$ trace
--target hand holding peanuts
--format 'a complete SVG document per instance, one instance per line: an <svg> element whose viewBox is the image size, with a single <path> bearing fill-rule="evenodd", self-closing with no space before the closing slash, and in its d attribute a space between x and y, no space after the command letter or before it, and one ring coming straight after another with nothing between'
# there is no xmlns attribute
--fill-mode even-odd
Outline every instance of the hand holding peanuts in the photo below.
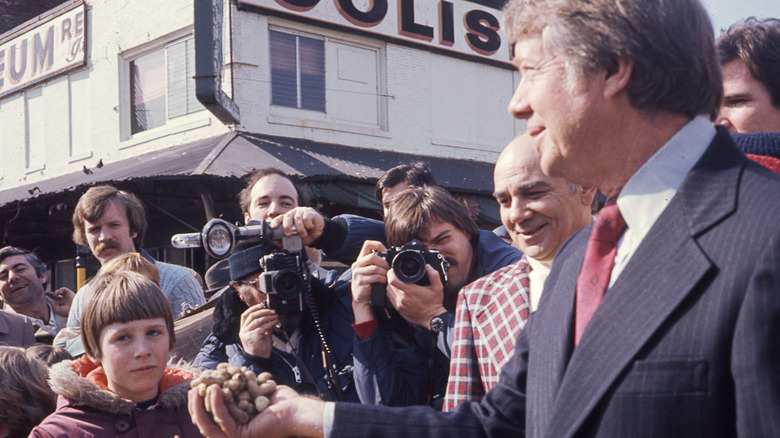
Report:
<svg viewBox="0 0 780 438"><path fill-rule="evenodd" d="M191 380L191 388L196 388L203 399L205 404L205 410L211 414L212 410L208 399L205 395L208 388L213 385L217 386L223 394L223 399L233 419L239 424L245 424L252 418L267 408L270 404L270 398L276 389L276 382L271 379L271 373L263 372L258 376L251 370L245 367L240 369L227 363L220 363L215 370L206 370L198 378Z"/></svg>

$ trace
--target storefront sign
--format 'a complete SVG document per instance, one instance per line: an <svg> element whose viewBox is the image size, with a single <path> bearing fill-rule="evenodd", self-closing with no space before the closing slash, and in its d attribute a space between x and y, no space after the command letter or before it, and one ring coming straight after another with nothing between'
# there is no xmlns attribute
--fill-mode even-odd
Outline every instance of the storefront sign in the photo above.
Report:
<svg viewBox="0 0 780 438"><path fill-rule="evenodd" d="M489 0L470 1L465 0L280 0L237 0L242 4L278 11L332 24L356 28L373 33L473 56L481 57L509 63L509 50L499 34L501 11L497 8L500 2ZM484 6L492 4L496 7Z"/></svg>
<svg viewBox="0 0 780 438"><path fill-rule="evenodd" d="M82 65L86 62L85 23L86 6L81 4L74 8L47 19L20 34L13 34L0 42L0 96L6 95Z"/></svg>

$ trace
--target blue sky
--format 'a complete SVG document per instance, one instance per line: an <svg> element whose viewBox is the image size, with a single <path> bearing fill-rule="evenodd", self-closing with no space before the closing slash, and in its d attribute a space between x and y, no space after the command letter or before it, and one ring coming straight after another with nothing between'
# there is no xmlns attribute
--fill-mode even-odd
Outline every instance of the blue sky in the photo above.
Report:
<svg viewBox="0 0 780 438"><path fill-rule="evenodd" d="M711 17L716 36L720 34L722 28L726 28L732 24L745 18L752 16L759 18L764 18L771 17L780 19L780 0L701 0Z"/></svg>

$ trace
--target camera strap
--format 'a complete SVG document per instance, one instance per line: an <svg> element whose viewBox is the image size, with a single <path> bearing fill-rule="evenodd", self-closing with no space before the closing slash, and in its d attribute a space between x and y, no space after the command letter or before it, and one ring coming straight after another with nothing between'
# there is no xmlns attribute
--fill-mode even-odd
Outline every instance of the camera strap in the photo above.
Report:
<svg viewBox="0 0 780 438"><path fill-rule="evenodd" d="M297 368L302 371L308 380L316 386L316 381L310 371L306 365L301 359L297 352L297 348L293 347L287 334L284 330L285 329L281 329L277 332L277 336L285 342L290 348L291 353L292 353L296 360L296 365L292 367L294 372L298 376L300 372L295 369ZM298 344L300 346L300 340Z"/></svg>
<svg viewBox="0 0 780 438"><path fill-rule="evenodd" d="M321 323L319 311L314 298L311 285L306 283L303 291L303 295L313 319L315 327L320 339L323 358L323 364L325 371L325 381L329 389L331 390L336 401L343 401L343 395L339 384L337 362L334 354Z"/></svg>

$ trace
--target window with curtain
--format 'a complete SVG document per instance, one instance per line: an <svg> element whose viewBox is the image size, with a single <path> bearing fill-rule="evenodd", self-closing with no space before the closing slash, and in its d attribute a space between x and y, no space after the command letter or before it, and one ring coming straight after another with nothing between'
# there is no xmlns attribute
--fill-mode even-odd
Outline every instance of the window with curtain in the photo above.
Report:
<svg viewBox="0 0 780 438"><path fill-rule="evenodd" d="M195 97L194 70L194 41L191 36L167 44L156 50L133 59L129 64L130 79L131 119L131 133L134 134L165 125L168 120L204 109Z"/></svg>
<svg viewBox="0 0 780 438"><path fill-rule="evenodd" d="M325 112L326 107L325 82L325 40L312 38L271 29L270 36L271 96L273 105Z"/></svg>

